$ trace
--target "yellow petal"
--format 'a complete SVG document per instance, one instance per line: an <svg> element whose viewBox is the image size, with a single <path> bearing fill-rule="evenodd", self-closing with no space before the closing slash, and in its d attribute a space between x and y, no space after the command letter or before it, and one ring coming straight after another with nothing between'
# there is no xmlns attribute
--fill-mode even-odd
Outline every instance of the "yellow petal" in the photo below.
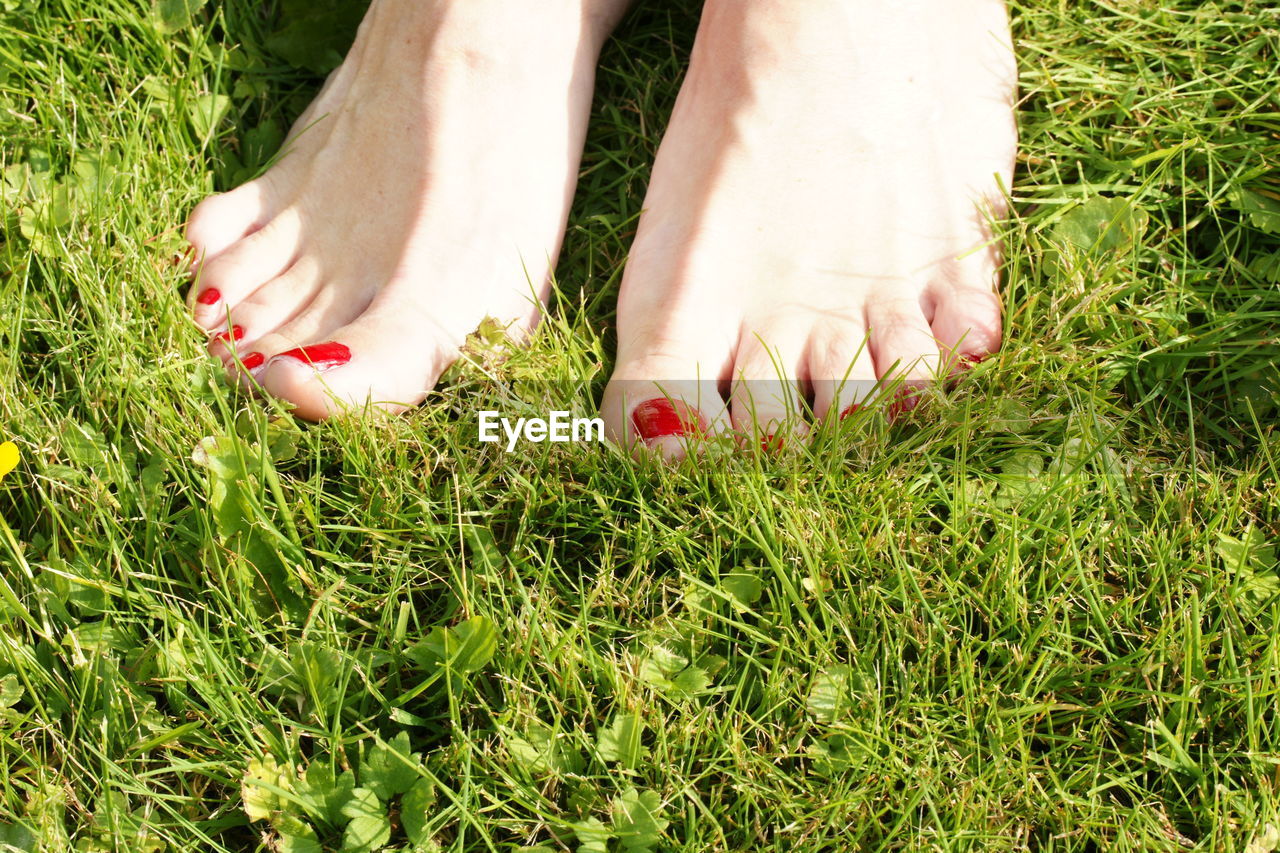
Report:
<svg viewBox="0 0 1280 853"><path fill-rule="evenodd" d="M16 445L10 441L0 444L0 480L17 466L19 459L19 451Z"/></svg>

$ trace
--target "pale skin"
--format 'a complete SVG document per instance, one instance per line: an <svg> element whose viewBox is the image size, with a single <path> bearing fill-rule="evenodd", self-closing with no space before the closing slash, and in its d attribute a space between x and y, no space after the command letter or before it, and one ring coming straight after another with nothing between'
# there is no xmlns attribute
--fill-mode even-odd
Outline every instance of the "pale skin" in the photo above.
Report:
<svg viewBox="0 0 1280 853"><path fill-rule="evenodd" d="M601 412L613 438L672 457L683 455L702 431L759 437L800 435L810 427L788 412L786 399L811 395L813 416L822 421L848 411L878 379L929 384L995 351L1000 344L999 251L989 223L1002 216L1017 146L1013 104L1016 73L1003 0L707 0L688 74L657 158L618 302L618 356ZM493 316L518 338L535 327L560 247L584 141L597 55L630 0L374 0L350 54L294 129L284 155L262 178L199 205L186 232L200 259L192 299L194 317L227 367L315 420L372 406L396 412L421 402L481 321Z"/></svg>

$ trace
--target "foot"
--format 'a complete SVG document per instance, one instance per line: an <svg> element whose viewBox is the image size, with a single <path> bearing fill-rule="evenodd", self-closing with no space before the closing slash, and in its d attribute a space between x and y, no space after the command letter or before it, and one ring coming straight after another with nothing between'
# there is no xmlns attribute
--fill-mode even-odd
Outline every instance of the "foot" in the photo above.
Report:
<svg viewBox="0 0 1280 853"><path fill-rule="evenodd" d="M422 401L467 338L489 316L508 326L517 337L537 322L560 245L582 150L598 51L627 0L374 0L350 54L296 125L277 163L262 178L203 202L192 215L187 232L199 259L191 300L195 321L211 335L210 350L232 369L248 372L266 391L293 403L299 416L319 420L350 406L400 410Z"/></svg>
<svg viewBox="0 0 1280 853"><path fill-rule="evenodd" d="M900 409L913 405L912 389L997 350L1002 332L997 291L999 256L987 222L1004 214L1000 181L1010 181L1016 144L1013 104L1016 70L1002 0L913 0L892 4L821 0L708 0L687 77L658 157L619 298L617 367L605 395L604 416L612 436L624 442L642 441L667 456L681 456L690 435L733 430L755 442L780 443L809 429L796 412L808 395L817 421L847 412L875 387L900 382Z"/></svg>

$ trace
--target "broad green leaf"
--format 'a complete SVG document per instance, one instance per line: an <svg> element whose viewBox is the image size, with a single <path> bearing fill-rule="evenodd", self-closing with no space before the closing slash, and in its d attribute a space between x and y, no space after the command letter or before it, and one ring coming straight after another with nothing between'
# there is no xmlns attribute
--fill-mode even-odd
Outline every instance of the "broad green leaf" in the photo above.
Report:
<svg viewBox="0 0 1280 853"><path fill-rule="evenodd" d="M1219 541L1215 549L1228 572L1234 576L1240 590L1256 604L1263 604L1280 594L1280 577L1277 573L1276 547L1268 544L1262 532L1251 525L1240 539L1219 532Z"/></svg>
<svg viewBox="0 0 1280 853"><path fill-rule="evenodd" d="M372 790L361 787L353 790L349 798L340 811L347 819L354 819L364 817L374 817L385 814L386 810L384 805Z"/></svg>
<svg viewBox="0 0 1280 853"><path fill-rule="evenodd" d="M262 758L249 761L242 782L242 798L245 812L251 821L268 820L277 812L285 810L285 803L278 791L291 791L290 776L287 767L281 767L273 756L269 754Z"/></svg>
<svg viewBox="0 0 1280 853"><path fill-rule="evenodd" d="M671 680L671 685L675 692L690 696L701 694L709 688L711 681L709 674L699 665L691 665L675 675Z"/></svg>
<svg viewBox="0 0 1280 853"><path fill-rule="evenodd" d="M1273 853L1280 848L1280 828L1267 821L1259 831L1255 833L1244 849L1244 853Z"/></svg>
<svg viewBox="0 0 1280 853"><path fill-rule="evenodd" d="M287 813L280 815L273 825L279 836L278 847L279 853L322 853L322 847L313 828L296 816Z"/></svg>
<svg viewBox="0 0 1280 853"><path fill-rule="evenodd" d="M639 670L639 677L644 681L654 686L669 689L671 677L678 673L688 665L688 659L660 644L656 644L648 648L648 654L641 662Z"/></svg>
<svg viewBox="0 0 1280 853"><path fill-rule="evenodd" d="M0 678L0 709L5 709L12 708L22 698L24 691L16 675L10 674Z"/></svg>
<svg viewBox="0 0 1280 853"><path fill-rule="evenodd" d="M410 842L415 845L426 845L431 840L427 832L431 811L436 801L436 795L433 783L428 778L420 778L402 797L400 811L401 821Z"/></svg>
<svg viewBox="0 0 1280 853"><path fill-rule="evenodd" d="M597 749L601 760L608 762L617 762L627 769L634 769L648 752L642 743L644 725L638 716L633 714L618 714L610 726L599 733Z"/></svg>
<svg viewBox="0 0 1280 853"><path fill-rule="evenodd" d="M363 17L367 2L348 0L284 0L281 4L280 26L267 40L267 47L293 66L306 69L318 74L326 74L338 65L351 45L356 29Z"/></svg>
<svg viewBox="0 0 1280 853"><path fill-rule="evenodd" d="M201 440L193 450L192 461L209 471L208 497L205 504L215 524L219 537L227 550L242 557L254 569L254 582L264 581L274 600L296 609L303 607L301 584L296 574L287 567L282 554L296 551L296 547L279 533L275 521L252 496L264 494L266 490L257 475L246 468L246 461L255 458L256 450L233 436L211 436Z"/></svg>
<svg viewBox="0 0 1280 853"><path fill-rule="evenodd" d="M385 802L411 788L421 777L419 770L422 764L420 754L411 752L408 732L401 731L389 744L379 738L368 750L360 767L359 778L361 786L374 792L377 797Z"/></svg>
<svg viewBox="0 0 1280 853"><path fill-rule="evenodd" d="M850 694L851 672L850 667L841 665L828 669L813 680L807 701L807 709L818 722L830 724L844 715L850 706Z"/></svg>
<svg viewBox="0 0 1280 853"><path fill-rule="evenodd" d="M614 833L621 843L622 850L628 853L641 853L652 850L658 845L662 833L670 823L662 818L661 800L658 794L652 791L639 792L636 788L629 788L614 801L612 821Z"/></svg>
<svg viewBox="0 0 1280 853"><path fill-rule="evenodd" d="M484 616L476 616L451 628L435 627L425 640L410 649L407 654L424 668L430 670L445 666L455 672L464 674L473 673L483 668L489 663L496 651L497 641L497 630L492 621Z"/></svg>
<svg viewBox="0 0 1280 853"><path fill-rule="evenodd" d="M345 853L371 853L382 848L389 841L391 833L391 824L389 816L385 814L353 818L344 831L341 850Z"/></svg>
<svg viewBox="0 0 1280 853"><path fill-rule="evenodd" d="M1264 534L1258 528L1250 526L1242 538L1235 538L1220 532L1215 550L1228 570L1234 573L1273 569L1277 562L1275 546L1268 545Z"/></svg>
<svg viewBox="0 0 1280 853"><path fill-rule="evenodd" d="M342 853L370 853L386 844L390 837L391 827L389 817L385 806L371 790L364 788L357 788L352 793L351 798L343 808L343 814L350 819L343 836Z"/></svg>
<svg viewBox="0 0 1280 853"><path fill-rule="evenodd" d="M1144 209L1123 198L1095 197L1069 211L1055 225L1052 234L1054 241L1090 255L1102 255L1127 251L1135 247L1145 234L1150 217Z"/></svg>
<svg viewBox="0 0 1280 853"><path fill-rule="evenodd" d="M608 853L609 842L614 836L613 832L602 822L596 818L589 818L584 821L576 823L571 826L578 841L577 853Z"/></svg>
<svg viewBox="0 0 1280 853"><path fill-rule="evenodd" d="M836 732L811 743L807 749L814 762L815 769L824 776L834 776L846 771L854 766L855 747L859 745L854 739L843 733Z"/></svg>
<svg viewBox="0 0 1280 853"><path fill-rule="evenodd" d="M77 154L72 165L72 171L75 176L74 182L78 198L90 201L106 199L115 201L122 190L125 180L122 158L117 151L107 151L100 153L81 152Z"/></svg>
<svg viewBox="0 0 1280 853"><path fill-rule="evenodd" d="M582 756L567 747L554 729L544 723L536 722L527 727L525 732L509 734L503 738L513 760L525 768L530 774L539 775L555 772L576 772L584 766Z"/></svg>
<svg viewBox="0 0 1280 853"><path fill-rule="evenodd" d="M194 98L188 106L188 118L198 139L205 140L212 136L231 108L231 100L228 96L221 94L204 94Z"/></svg>
<svg viewBox="0 0 1280 853"><path fill-rule="evenodd" d="M648 654L641 662L639 669L639 678L662 692L688 696L701 694L710 686L712 673L723 666L724 660L715 656L706 655L691 663L687 658L658 643L649 647Z"/></svg>
<svg viewBox="0 0 1280 853"><path fill-rule="evenodd" d="M351 800L355 785L355 777L351 771L346 771L335 778L333 767L325 760L317 760L309 764L304 775L295 782L297 801L312 818L337 826L345 822L343 807Z"/></svg>
<svg viewBox="0 0 1280 853"><path fill-rule="evenodd" d="M152 18L157 30L165 34L173 34L189 26L196 12L206 4L207 0L153 0L152 11Z"/></svg>
<svg viewBox="0 0 1280 853"><path fill-rule="evenodd" d="M1251 226L1268 234L1280 235L1280 202L1266 195L1238 187L1229 194L1228 199L1234 208L1243 213Z"/></svg>
<svg viewBox="0 0 1280 853"><path fill-rule="evenodd" d="M20 824L0 824L0 853L8 853L8 851L16 851L16 853L36 853L41 849L36 835L27 826Z"/></svg>
<svg viewBox="0 0 1280 853"><path fill-rule="evenodd" d="M999 492L996 502L1001 508L1009 508L1021 499L1038 491L1040 481L1045 465L1044 457L1038 452L1024 449L1015 451L1000 465Z"/></svg>
<svg viewBox="0 0 1280 853"><path fill-rule="evenodd" d="M749 607L759 600L763 592L763 585L758 575L744 570L740 570L730 574L721 580L721 585L737 604L743 607Z"/></svg>
<svg viewBox="0 0 1280 853"><path fill-rule="evenodd" d="M342 671L342 658L339 652L318 642L296 642L291 644L289 651L289 661L293 675L301 692L305 695L313 695L322 699L337 692L336 683Z"/></svg>
<svg viewBox="0 0 1280 853"><path fill-rule="evenodd" d="M1248 268L1250 272L1261 280L1272 283L1280 283L1280 251L1258 255L1249 262Z"/></svg>

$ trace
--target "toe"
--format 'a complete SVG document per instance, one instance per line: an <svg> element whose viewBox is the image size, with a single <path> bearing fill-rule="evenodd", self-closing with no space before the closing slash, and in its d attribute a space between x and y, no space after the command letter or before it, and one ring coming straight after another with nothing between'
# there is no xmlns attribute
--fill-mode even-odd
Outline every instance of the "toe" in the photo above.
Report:
<svg viewBox="0 0 1280 853"><path fill-rule="evenodd" d="M262 352L269 357L319 341L328 340L339 330L360 318L370 304L367 298L355 298L338 287L321 288L285 323L259 337L247 339L243 348L250 348Z"/></svg>
<svg viewBox="0 0 1280 853"><path fill-rule="evenodd" d="M452 340L428 319L413 311L369 311L350 324L335 330L323 339L274 354L256 377L266 392L293 403L297 416L319 421L348 410L358 412L370 407L391 412L401 412L421 402L435 385L441 373L456 359L460 342Z"/></svg>
<svg viewBox="0 0 1280 853"><path fill-rule="evenodd" d="M749 334L740 342L733 370L733 382L731 394L731 419L734 429L741 433L748 446L769 448L781 446L790 440L802 438L809 432L804 419L804 396L798 378L805 349L805 337L797 330L775 323L757 334Z"/></svg>
<svg viewBox="0 0 1280 853"><path fill-rule="evenodd" d="M297 215L287 213L277 217L261 229L239 241L211 260L204 262L198 271L192 289L194 297L194 320L208 331L225 328L228 309L233 308L262 285L283 273L295 260L301 241L301 224Z"/></svg>
<svg viewBox="0 0 1280 853"><path fill-rule="evenodd" d="M727 377L729 347L722 342L716 347L711 335L700 340L666 341L620 353L619 361L604 395L602 413L609 436L625 447L646 450L672 461L684 458L697 438L725 432L730 428L727 408L719 390L722 379Z"/></svg>
<svg viewBox="0 0 1280 853"><path fill-rule="evenodd" d="M239 350L246 351L255 348L260 340L281 329L297 318L315 301L321 290L320 266L313 258L303 257L286 272L259 288L229 311L229 320L210 341L210 352L216 357L227 359L230 353L229 343L234 342ZM350 318L345 318L342 322L332 323L331 328L341 325Z"/></svg>
<svg viewBox="0 0 1280 853"><path fill-rule="evenodd" d="M868 306L869 342L877 377L884 383L901 381L904 385L896 393L897 400L891 405L890 413L894 414L914 408L918 398L913 390L937 379L941 360L938 344L921 306L917 300L875 300Z"/></svg>
<svg viewBox="0 0 1280 853"><path fill-rule="evenodd" d="M915 381L927 381L936 378L940 357L938 343L921 307L913 300L896 299L892 300L873 300L867 309L870 348L877 376L880 380L899 378Z"/></svg>
<svg viewBox="0 0 1280 853"><path fill-rule="evenodd" d="M966 365L978 362L999 349L1002 331L1000 297L990 286L944 286L937 295L935 313L932 324L932 331L944 356L954 369L963 369Z"/></svg>
<svg viewBox="0 0 1280 853"><path fill-rule="evenodd" d="M821 422L834 412L836 417L842 418L850 414L869 397L873 394L877 378L866 329L862 322L842 321L818 325L811 337L806 358L809 383L812 389L815 422Z"/></svg>
<svg viewBox="0 0 1280 853"><path fill-rule="evenodd" d="M194 209L187 222L186 237L194 248L197 260L209 261L246 236L261 227L269 216L264 182L259 180L250 182L230 192L207 197Z"/></svg>

